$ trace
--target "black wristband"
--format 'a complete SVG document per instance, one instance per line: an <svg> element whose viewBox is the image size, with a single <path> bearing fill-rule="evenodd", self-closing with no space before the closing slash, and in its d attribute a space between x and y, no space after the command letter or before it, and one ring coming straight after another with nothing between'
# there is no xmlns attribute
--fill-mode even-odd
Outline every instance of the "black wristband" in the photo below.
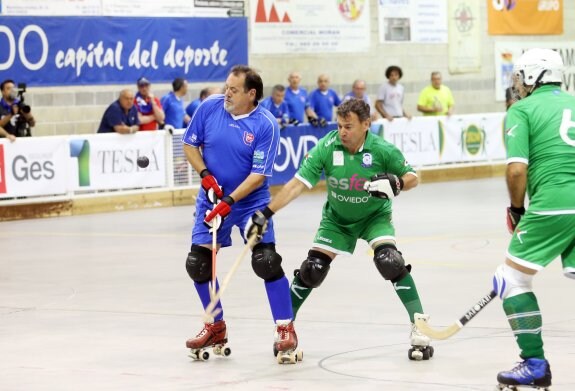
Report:
<svg viewBox="0 0 575 391"><path fill-rule="evenodd" d="M267 207L262 210L262 212L263 216L267 219L271 218L274 214L276 212L274 212L268 207Z"/></svg>
<svg viewBox="0 0 575 391"><path fill-rule="evenodd" d="M235 203L234 199L230 196L224 196L221 200L221 201L226 203L231 206L232 205Z"/></svg>
<svg viewBox="0 0 575 391"><path fill-rule="evenodd" d="M525 212L525 208L523 206L518 208L513 206L514 205L510 205L509 210L520 215L523 215Z"/></svg>
<svg viewBox="0 0 575 391"><path fill-rule="evenodd" d="M398 177L398 178L400 185L400 190L402 190L404 186L404 182L402 178L400 177Z"/></svg>
<svg viewBox="0 0 575 391"><path fill-rule="evenodd" d="M208 171L208 169L207 168L203 169L200 173L200 176L202 179L207 176L212 174Z"/></svg>

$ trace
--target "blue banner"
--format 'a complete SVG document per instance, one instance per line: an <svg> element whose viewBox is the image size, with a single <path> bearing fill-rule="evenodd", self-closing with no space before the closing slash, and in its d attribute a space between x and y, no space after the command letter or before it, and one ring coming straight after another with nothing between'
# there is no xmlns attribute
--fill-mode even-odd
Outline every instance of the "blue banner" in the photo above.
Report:
<svg viewBox="0 0 575 391"><path fill-rule="evenodd" d="M161 18L87 17L1 17L0 22L0 80L13 79L18 83L27 83L32 86L108 84L134 83L140 76L145 76L153 82L170 82L177 77L182 77L191 82L224 81L231 66L248 63L247 38L247 18Z"/></svg>
<svg viewBox="0 0 575 391"><path fill-rule="evenodd" d="M305 156L317 143L324 136L331 131L337 129L337 123L329 123L328 126L322 128L309 125L292 126L284 128L281 132L280 144L277 156L275 162L273 175L269 180L270 185L282 185L289 181L295 174Z"/></svg>

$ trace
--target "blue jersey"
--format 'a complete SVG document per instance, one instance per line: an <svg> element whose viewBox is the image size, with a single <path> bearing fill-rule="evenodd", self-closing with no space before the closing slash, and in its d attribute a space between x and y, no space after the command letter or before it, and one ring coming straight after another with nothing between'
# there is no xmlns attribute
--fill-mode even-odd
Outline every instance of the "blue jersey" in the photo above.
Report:
<svg viewBox="0 0 575 391"><path fill-rule="evenodd" d="M185 127L184 121L185 113L184 107L182 99L176 96L174 92L171 92L161 98L161 104L164 110L165 116L165 124L170 125L177 129Z"/></svg>
<svg viewBox="0 0 575 391"><path fill-rule="evenodd" d="M191 118L197 109L200 104L201 104L201 100L199 98L194 100L186 107L186 109L185 110L187 115Z"/></svg>
<svg viewBox="0 0 575 391"><path fill-rule="evenodd" d="M272 115L276 118L281 119L288 123L290 117L289 110L287 103L284 101L278 105L276 105L271 97L268 97L260 102L260 105L270 111Z"/></svg>
<svg viewBox="0 0 575 391"><path fill-rule="evenodd" d="M310 94L309 99L310 107L312 108L319 118L323 118L328 121L332 121L333 117L333 107L340 105L341 101L337 94L334 90L330 89L322 93L318 88Z"/></svg>
<svg viewBox="0 0 575 391"><path fill-rule="evenodd" d="M306 89L300 87L295 93L289 86L286 87L285 100L283 100L287 103L290 116L291 119L294 119L303 124L305 117L305 110L309 107L308 96Z"/></svg>
<svg viewBox="0 0 575 391"><path fill-rule="evenodd" d="M120 104L119 100L116 100L107 108L103 116L99 127L97 133L111 133L115 132L114 127L115 126L124 124L128 126L139 125L138 111L134 104L126 113Z"/></svg>
<svg viewBox="0 0 575 391"><path fill-rule="evenodd" d="M271 176L279 145L280 133L277 121L269 111L259 105L249 114L234 116L224 109L224 94L212 95L202 102L185 132L182 141L186 144L196 147L202 147L203 160L207 168L222 187L225 195L229 195L252 173ZM235 204L234 208L246 207L263 199L270 200L269 186L266 178L263 185ZM205 192L200 191L197 198L205 200Z"/></svg>

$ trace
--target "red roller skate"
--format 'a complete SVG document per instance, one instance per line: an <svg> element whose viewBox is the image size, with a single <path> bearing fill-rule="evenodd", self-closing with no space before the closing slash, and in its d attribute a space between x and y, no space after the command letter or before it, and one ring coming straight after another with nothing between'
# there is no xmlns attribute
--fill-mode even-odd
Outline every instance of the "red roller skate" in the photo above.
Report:
<svg viewBox="0 0 575 391"><path fill-rule="evenodd" d="M301 350L297 350L298 342L293 323L291 320L287 320L283 321L279 320L276 323L276 329L274 337L274 353L276 356L279 364L283 364L287 363L294 364L303 359L303 353Z"/></svg>
<svg viewBox="0 0 575 391"><path fill-rule="evenodd" d="M228 342L226 325L224 319L213 323L205 323L204 328L193 338L186 341L186 347L191 350L190 357L195 360L200 361L205 361L209 359L210 355L207 349L212 347L214 355L229 356L231 353L231 349L224 345Z"/></svg>

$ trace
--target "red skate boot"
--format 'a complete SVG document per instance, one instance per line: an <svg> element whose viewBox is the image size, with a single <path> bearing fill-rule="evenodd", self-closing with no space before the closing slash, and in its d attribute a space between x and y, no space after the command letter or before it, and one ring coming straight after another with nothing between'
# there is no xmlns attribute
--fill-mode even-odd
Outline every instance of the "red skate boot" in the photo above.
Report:
<svg viewBox="0 0 575 391"><path fill-rule="evenodd" d="M185 346L191 350L190 357L195 360L204 361L209 359L209 353L206 349L212 346L214 355L230 356L232 350L224 345L228 342L226 325L224 319L213 323L205 323L204 328L197 334L195 338L188 339Z"/></svg>
<svg viewBox="0 0 575 391"><path fill-rule="evenodd" d="M278 363L281 364L288 363L293 364L303 359L303 353L301 350L297 350L298 342L293 323L291 320L278 320L276 323L276 330L274 336L274 353L276 353Z"/></svg>

